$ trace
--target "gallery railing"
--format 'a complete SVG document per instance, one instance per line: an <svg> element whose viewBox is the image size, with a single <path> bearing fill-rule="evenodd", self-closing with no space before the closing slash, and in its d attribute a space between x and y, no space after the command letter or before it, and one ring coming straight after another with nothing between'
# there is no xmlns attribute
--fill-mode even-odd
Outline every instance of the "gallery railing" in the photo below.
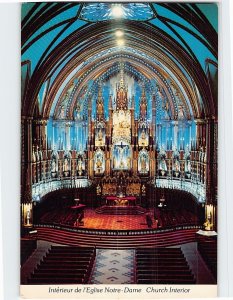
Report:
<svg viewBox="0 0 233 300"><path fill-rule="evenodd" d="M37 183L33 184L32 187L32 197L34 201L39 201L41 197L42 197L48 193L57 190L65 188L85 188L90 186L91 185L91 181L86 178L81 178L77 179L73 178L68 178L70 179L52 179Z"/></svg>
<svg viewBox="0 0 233 300"><path fill-rule="evenodd" d="M86 178L69 178L63 179L50 179L42 182L36 183L32 185L32 197L34 201L39 201L41 197L42 197L48 193L57 190L65 188L85 188L91 186L91 181ZM159 188L164 188L182 190L191 193L200 203L204 203L206 198L206 188L205 184L203 184L197 181L195 182L191 180L186 180L179 178L180 179L160 178L156 178L153 182L154 185Z"/></svg>
<svg viewBox="0 0 233 300"><path fill-rule="evenodd" d="M190 181L182 179L175 179L163 178L165 179L160 178L156 178L154 181L154 185L159 188L163 188L181 190L191 193L200 203L204 203L206 198L206 185L199 182Z"/></svg>

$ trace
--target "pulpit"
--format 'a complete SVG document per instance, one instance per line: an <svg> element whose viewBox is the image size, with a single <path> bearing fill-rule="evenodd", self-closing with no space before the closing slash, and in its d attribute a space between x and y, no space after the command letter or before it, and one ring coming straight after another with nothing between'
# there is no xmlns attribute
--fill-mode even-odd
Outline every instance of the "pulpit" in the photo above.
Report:
<svg viewBox="0 0 233 300"><path fill-rule="evenodd" d="M75 226L78 226L82 224L84 217L84 208L87 206L83 204L78 203L80 204L76 205L75 205L71 207L72 211L73 209L76 215L76 219Z"/></svg>

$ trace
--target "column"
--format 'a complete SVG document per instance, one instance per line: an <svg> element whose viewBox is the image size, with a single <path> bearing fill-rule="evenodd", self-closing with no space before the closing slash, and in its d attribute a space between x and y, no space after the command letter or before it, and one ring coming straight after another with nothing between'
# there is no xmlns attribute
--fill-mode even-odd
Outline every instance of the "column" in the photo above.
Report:
<svg viewBox="0 0 233 300"><path fill-rule="evenodd" d="M156 98L154 94L152 97L152 135L154 139L154 143L156 143Z"/></svg>
<svg viewBox="0 0 233 300"><path fill-rule="evenodd" d="M45 119L42 119L40 123L41 123L40 128L41 143L42 147L43 150L47 150L47 121L49 120Z"/></svg>
<svg viewBox="0 0 233 300"><path fill-rule="evenodd" d="M206 204L210 206L211 205L213 206L213 210L215 213L217 202L217 121L213 116L212 118L208 118L206 121L206 153L207 157L206 172ZM216 218L214 215L213 220L213 229L216 229Z"/></svg>
<svg viewBox="0 0 233 300"><path fill-rule="evenodd" d="M196 129L196 149L198 150L202 143L202 125L204 122L203 120L199 119L195 119Z"/></svg>
<svg viewBox="0 0 233 300"><path fill-rule="evenodd" d="M30 203L32 200L32 118L28 117L22 117L21 129L22 141L22 148L21 175L21 195L22 199L21 203Z"/></svg>

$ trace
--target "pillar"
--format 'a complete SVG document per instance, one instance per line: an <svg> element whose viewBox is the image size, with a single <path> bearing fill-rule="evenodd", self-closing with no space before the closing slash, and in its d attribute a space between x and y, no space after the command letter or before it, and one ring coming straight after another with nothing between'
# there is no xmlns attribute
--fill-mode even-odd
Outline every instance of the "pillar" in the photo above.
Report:
<svg viewBox="0 0 233 300"><path fill-rule="evenodd" d="M212 205L213 207L213 229L216 229L216 217L217 195L217 121L213 116L212 118L208 118L206 121L206 153L207 157L206 170L206 205Z"/></svg>
<svg viewBox="0 0 233 300"><path fill-rule="evenodd" d="M22 222L22 226L25 226L26 224L30 225L32 221L32 220L27 221L26 218L31 216L28 215L27 217L26 212L27 212L26 207L31 205L32 203L32 118L30 117L23 117L22 115L21 122L21 141L22 145L21 152L21 210ZM30 214L32 215L31 211Z"/></svg>

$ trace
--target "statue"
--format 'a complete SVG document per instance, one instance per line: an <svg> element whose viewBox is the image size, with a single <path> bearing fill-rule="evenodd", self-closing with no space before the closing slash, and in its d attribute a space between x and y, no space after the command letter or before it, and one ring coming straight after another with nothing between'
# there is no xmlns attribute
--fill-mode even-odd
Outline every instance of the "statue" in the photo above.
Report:
<svg viewBox="0 0 233 300"><path fill-rule="evenodd" d="M78 175L81 176L82 174L82 160L79 158L77 167Z"/></svg>
<svg viewBox="0 0 233 300"><path fill-rule="evenodd" d="M51 168L51 172L56 172L56 163L55 159L52 159Z"/></svg>
<svg viewBox="0 0 233 300"><path fill-rule="evenodd" d="M117 146L119 157L119 162L120 160L119 167L121 169L125 168L124 167L123 157L124 153L124 147L118 146Z"/></svg>
<svg viewBox="0 0 233 300"><path fill-rule="evenodd" d="M205 230L209 231L213 229L213 225L210 221L209 218L207 218L204 224L203 224L205 228Z"/></svg>
<svg viewBox="0 0 233 300"><path fill-rule="evenodd" d="M178 113L178 118L181 120L185 119L184 109L182 105L181 107L180 105Z"/></svg>
<svg viewBox="0 0 233 300"><path fill-rule="evenodd" d="M147 172L146 163L146 159L144 155L141 157L141 172L143 173Z"/></svg>
<svg viewBox="0 0 233 300"><path fill-rule="evenodd" d="M99 102L97 107L97 111L98 115L103 115L104 111L103 112L103 107L102 103Z"/></svg>
<svg viewBox="0 0 233 300"><path fill-rule="evenodd" d="M28 209L26 213L26 225L30 225L30 210Z"/></svg>
<svg viewBox="0 0 233 300"><path fill-rule="evenodd" d="M59 110L58 117L62 119L65 118L65 109L64 105L61 105Z"/></svg>
<svg viewBox="0 0 233 300"><path fill-rule="evenodd" d="M100 127L98 133L97 137L99 142L101 142L103 140L103 136L101 128Z"/></svg>
<svg viewBox="0 0 233 300"><path fill-rule="evenodd" d="M143 129L140 136L139 145L142 146L147 146L148 142L147 144L147 137L144 127Z"/></svg>
<svg viewBox="0 0 233 300"><path fill-rule="evenodd" d="M119 128L124 128L122 129L126 128L124 129L130 128L130 126L126 120L124 120L119 123Z"/></svg>
<svg viewBox="0 0 233 300"><path fill-rule="evenodd" d="M102 169L102 162L100 158L98 158L96 162L96 166L98 171L100 172Z"/></svg>
<svg viewBox="0 0 233 300"><path fill-rule="evenodd" d="M146 117L146 104L144 103L142 104L141 105L141 113L142 117Z"/></svg>
<svg viewBox="0 0 233 300"><path fill-rule="evenodd" d="M120 163L119 168L122 169L124 168L124 163L122 158L120 161Z"/></svg>
<svg viewBox="0 0 233 300"><path fill-rule="evenodd" d="M76 119L79 120L81 119L81 108L80 104L77 104L76 109Z"/></svg>
<svg viewBox="0 0 233 300"><path fill-rule="evenodd" d="M95 160L95 171L100 174L104 171L103 165L104 159L103 155L100 151L99 153L96 153Z"/></svg>
<svg viewBox="0 0 233 300"><path fill-rule="evenodd" d="M191 164L190 160L187 160L187 172L191 173Z"/></svg>
<svg viewBox="0 0 233 300"><path fill-rule="evenodd" d="M178 160L179 159L175 159L174 161L174 165L173 170L175 177L179 177L180 173L180 164Z"/></svg>
<svg viewBox="0 0 233 300"><path fill-rule="evenodd" d="M142 195L143 196L147 195L146 194L146 188L144 184L143 184L141 189Z"/></svg>
<svg viewBox="0 0 233 300"><path fill-rule="evenodd" d="M177 173L178 172L180 171L180 168L178 160L175 160L174 169Z"/></svg>
<svg viewBox="0 0 233 300"><path fill-rule="evenodd" d="M163 158L160 163L160 169L164 171L167 171L167 168L166 163L164 158Z"/></svg>
<svg viewBox="0 0 233 300"><path fill-rule="evenodd" d="M145 140L144 139L146 138L145 129L142 130L141 139Z"/></svg>
<svg viewBox="0 0 233 300"><path fill-rule="evenodd" d="M128 157L127 162L127 168L130 169L131 161L130 157Z"/></svg>
<svg viewBox="0 0 233 300"><path fill-rule="evenodd" d="M98 184L96 188L96 192L98 196L101 195L101 188L99 184Z"/></svg>
<svg viewBox="0 0 233 300"><path fill-rule="evenodd" d="M68 159L66 158L65 157L64 162L63 168L64 172L69 171Z"/></svg>

